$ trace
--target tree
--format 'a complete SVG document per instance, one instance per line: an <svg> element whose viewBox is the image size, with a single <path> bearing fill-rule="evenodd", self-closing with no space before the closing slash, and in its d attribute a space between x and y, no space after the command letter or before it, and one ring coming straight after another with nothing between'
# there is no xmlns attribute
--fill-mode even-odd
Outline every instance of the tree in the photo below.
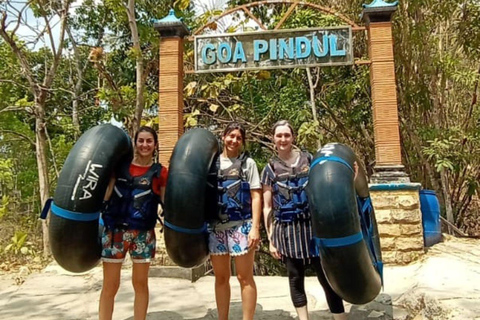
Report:
<svg viewBox="0 0 480 320"><path fill-rule="evenodd" d="M33 96L33 107L32 112L35 118L35 143L38 172L40 197L42 206L50 195L47 160L47 111L45 106L54 77L61 59L63 50L68 13L70 8L70 0L65 1L45 3L39 2L27 2L17 11L16 2L6 1L3 5L7 8L1 11L0 28L0 36L11 49L18 60L20 67L19 74L27 80L29 90ZM27 26L36 34L36 39L47 38L48 47L44 48L50 53L43 67L46 72L35 74L30 58L25 49L25 44L18 39L16 34L22 24ZM44 22L44 26L39 31L22 20L22 13L29 10ZM58 38L54 39L52 20L55 17L59 19L59 33ZM46 255L49 251L49 246L47 234L47 224L44 222L44 250ZM37 44L38 40L33 43Z"/></svg>
<svg viewBox="0 0 480 320"><path fill-rule="evenodd" d="M395 17L394 33L395 37L399 104L404 153L407 167L412 177L427 187L435 189L443 202L447 219L458 226L462 227L473 197L479 190L478 180L480 176L480 151L478 122L479 112L477 97L480 72L478 61L480 50L480 37L476 31L480 31L480 8L476 1L458 1L452 0L439 2L432 6L419 1L401 3L399 12Z"/></svg>

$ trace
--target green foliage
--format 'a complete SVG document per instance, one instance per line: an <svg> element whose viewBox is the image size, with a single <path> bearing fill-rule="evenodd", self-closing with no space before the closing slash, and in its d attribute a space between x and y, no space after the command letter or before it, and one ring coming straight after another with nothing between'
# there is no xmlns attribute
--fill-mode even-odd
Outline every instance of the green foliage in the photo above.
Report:
<svg viewBox="0 0 480 320"><path fill-rule="evenodd" d="M453 210L452 214L458 226L462 227L464 216L468 214L472 198L479 191L477 182L480 172L479 152L480 145L478 125L479 113L476 97L478 93L479 72L478 55L480 43L477 31L480 27L478 2L449 0L450 1L432 2L414 1L407 4L401 3L399 14L395 16L394 34L396 46L395 53L399 94L399 108L402 121L402 131L405 160L412 177L419 180L426 188L434 188L441 197L441 203ZM442 199L447 192L450 197Z"/></svg>
<svg viewBox="0 0 480 320"><path fill-rule="evenodd" d="M309 8L309 9L295 11L285 22L282 27L282 29L314 28L323 27L329 27L345 25L345 23L337 17L333 15L329 15L318 12L320 11L314 10ZM281 19L284 16L285 12L279 12L281 13L273 17L274 22L275 21L274 25L276 25Z"/></svg>
<svg viewBox="0 0 480 320"><path fill-rule="evenodd" d="M9 253L14 255L18 255L20 254L25 255L29 255L33 254L33 252L30 247L31 243L27 242L27 238L28 234L24 232L18 231L17 231L11 239L11 242L4 249L5 253Z"/></svg>
<svg viewBox="0 0 480 320"><path fill-rule="evenodd" d="M302 123L302 124L298 130L297 138L297 142L299 145L308 146L310 150L314 150L315 146L310 142L320 141L318 140L323 141L323 136L318 130L319 126L319 122L317 121L314 121L310 122L306 122Z"/></svg>
<svg viewBox="0 0 480 320"><path fill-rule="evenodd" d="M5 216L8 214L9 197L7 195L3 195L1 199L0 208L0 220Z"/></svg>
<svg viewBox="0 0 480 320"><path fill-rule="evenodd" d="M13 162L12 159L1 159L0 157L0 195L9 193L7 192L11 190L12 190L14 186L14 175L12 171Z"/></svg>
<svg viewBox="0 0 480 320"><path fill-rule="evenodd" d="M176 0L174 3L174 7L179 10L182 11L186 9L190 6L190 0Z"/></svg>

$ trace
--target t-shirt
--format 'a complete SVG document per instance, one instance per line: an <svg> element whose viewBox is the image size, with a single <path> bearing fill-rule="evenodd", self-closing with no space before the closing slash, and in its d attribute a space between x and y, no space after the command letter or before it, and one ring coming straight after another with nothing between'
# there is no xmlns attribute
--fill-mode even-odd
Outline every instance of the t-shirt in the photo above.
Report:
<svg viewBox="0 0 480 320"><path fill-rule="evenodd" d="M158 195L160 195L160 190L161 188L166 186L168 173L168 169L166 167L162 166L160 174L160 177L154 177L153 180L153 184L152 188L154 192ZM147 173L151 166L140 166L132 163L130 166L129 171L130 175L133 177L141 176Z"/></svg>
<svg viewBox="0 0 480 320"><path fill-rule="evenodd" d="M260 181L260 178L257 166L255 162L252 158L248 157L242 167L242 169L245 179L250 185L250 190L258 190L262 188ZM237 158L230 158L220 155L220 169L224 170L230 167L235 162ZM225 230L243 223L243 221L230 221L226 223L219 223L214 226L215 230Z"/></svg>

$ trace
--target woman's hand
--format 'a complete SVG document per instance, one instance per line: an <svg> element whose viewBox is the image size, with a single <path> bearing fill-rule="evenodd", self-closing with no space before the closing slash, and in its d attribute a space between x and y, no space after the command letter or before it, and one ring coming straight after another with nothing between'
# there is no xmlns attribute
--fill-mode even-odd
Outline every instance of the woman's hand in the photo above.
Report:
<svg viewBox="0 0 480 320"><path fill-rule="evenodd" d="M269 249L272 256L273 257L278 260L281 259L281 255L278 251L276 247L273 245L271 241L270 240Z"/></svg>
<svg viewBox="0 0 480 320"><path fill-rule="evenodd" d="M258 246L260 242L260 232L258 227L255 227L253 225L248 235L248 245L249 249L253 249L252 248L256 249Z"/></svg>

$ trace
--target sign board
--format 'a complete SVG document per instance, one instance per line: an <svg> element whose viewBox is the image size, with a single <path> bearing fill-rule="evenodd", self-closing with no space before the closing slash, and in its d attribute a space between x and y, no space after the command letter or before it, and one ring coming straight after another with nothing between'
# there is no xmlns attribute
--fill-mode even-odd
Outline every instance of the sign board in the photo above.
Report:
<svg viewBox="0 0 480 320"><path fill-rule="evenodd" d="M286 30L228 34L204 35L195 37L195 72L199 73L214 72L222 72L265 69L290 68L296 67L348 65L353 64L352 40L352 31L350 26L342 27Z"/></svg>

